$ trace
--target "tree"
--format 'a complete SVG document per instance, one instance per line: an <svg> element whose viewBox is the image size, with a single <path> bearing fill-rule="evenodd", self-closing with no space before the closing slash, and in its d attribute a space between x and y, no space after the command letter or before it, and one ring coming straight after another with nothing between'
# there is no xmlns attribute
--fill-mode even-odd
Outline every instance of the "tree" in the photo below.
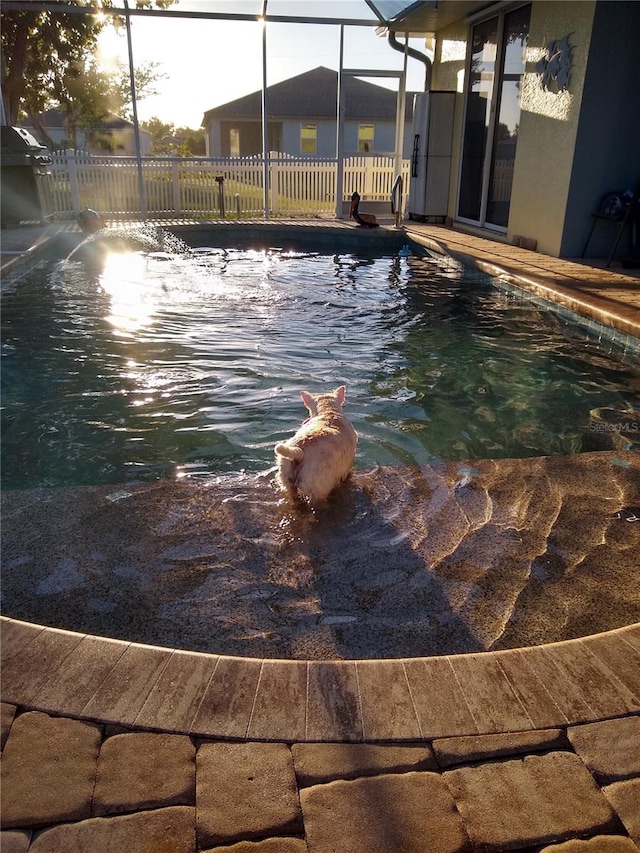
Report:
<svg viewBox="0 0 640 853"><path fill-rule="evenodd" d="M141 123L141 128L150 134L151 138L151 152L155 155L173 154L175 147L174 134L175 136L175 129L173 125L162 121L158 117L153 117L147 121Z"/></svg>
<svg viewBox="0 0 640 853"><path fill-rule="evenodd" d="M194 156L203 156L206 152L204 129L177 128L172 124L162 122L158 117L154 117L140 125L143 129L151 134L152 153L156 155L165 155L185 157Z"/></svg>
<svg viewBox="0 0 640 853"><path fill-rule="evenodd" d="M81 129L87 131L97 148L100 128L109 117L114 115L128 120L132 119L129 67L119 61L114 70L106 71L98 66L93 56L85 61L81 70L74 67L59 87L61 99L46 105L58 108L64 113L67 136L61 147L77 148L77 131ZM148 62L134 68L137 101L158 93L154 85L163 75L157 71L158 63ZM57 146L48 135L46 127L42 124L40 113L25 109L30 125L37 128L39 137L51 150Z"/></svg>
<svg viewBox="0 0 640 853"><path fill-rule="evenodd" d="M182 128L177 131L178 135L183 136L182 146L185 153L181 156L203 156L206 154L205 129L201 127L196 129Z"/></svg>
<svg viewBox="0 0 640 853"><path fill-rule="evenodd" d="M129 120L133 120L129 71L128 65L118 62L113 73L106 72L110 84L108 91L109 111ZM156 84L168 75L160 72L160 63L153 61L137 64L134 69L134 81L137 101L159 94Z"/></svg>
<svg viewBox="0 0 640 853"><path fill-rule="evenodd" d="M70 84L81 76L87 59L95 50L98 37L103 28L111 23L117 26L122 24L121 19L107 17L100 11L113 5L111 0L58 0L55 10L1 10L2 25L1 38L2 51L1 64L2 88L6 121L10 124L17 124L21 110L30 114L39 113L51 102L66 103L71 99ZM160 8L168 8L175 0L135 0L138 8L152 7L153 3ZM89 10L82 14L64 10L80 5Z"/></svg>
<svg viewBox="0 0 640 853"><path fill-rule="evenodd" d="M106 71L98 67L93 57L86 62L82 73L71 73L68 79L64 81L63 94L59 103L66 115L68 138L70 147L76 148L76 131L81 128L95 134L95 128L100 126L111 115L131 120L132 114L129 67L122 63L118 63L113 71ZM157 72L158 63L148 62L134 68L134 77L137 100L142 100L146 97L157 94L155 83L163 76ZM29 113L30 120L35 124L37 117Z"/></svg>

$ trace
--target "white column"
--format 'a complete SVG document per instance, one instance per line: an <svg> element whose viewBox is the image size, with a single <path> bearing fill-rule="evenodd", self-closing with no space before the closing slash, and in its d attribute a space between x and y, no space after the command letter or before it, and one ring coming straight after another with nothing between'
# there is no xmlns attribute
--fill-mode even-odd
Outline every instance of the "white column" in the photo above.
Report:
<svg viewBox="0 0 640 853"><path fill-rule="evenodd" d="M338 73L336 131L336 162L335 199L335 215L337 219L343 219L344 167L344 129L345 107L343 68L344 40L344 25L340 25L339 56L339 69Z"/></svg>
<svg viewBox="0 0 640 853"><path fill-rule="evenodd" d="M267 87L267 35L266 30L267 24L266 20L267 0L263 0L262 17L262 24L263 28L262 37L262 124L263 146L263 195L264 217L266 220L269 216L269 163L268 130Z"/></svg>

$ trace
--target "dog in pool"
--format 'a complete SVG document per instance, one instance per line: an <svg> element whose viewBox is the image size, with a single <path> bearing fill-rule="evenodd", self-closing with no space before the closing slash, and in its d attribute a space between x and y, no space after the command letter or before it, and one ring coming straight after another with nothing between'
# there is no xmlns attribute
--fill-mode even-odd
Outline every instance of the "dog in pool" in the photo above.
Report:
<svg viewBox="0 0 640 853"><path fill-rule="evenodd" d="M357 433L342 411L347 388L343 385L333 392L315 395L303 390L300 395L309 415L292 438L275 446L279 483L292 499L303 499L312 505L324 501L333 490L348 477L354 461L357 442Z"/></svg>

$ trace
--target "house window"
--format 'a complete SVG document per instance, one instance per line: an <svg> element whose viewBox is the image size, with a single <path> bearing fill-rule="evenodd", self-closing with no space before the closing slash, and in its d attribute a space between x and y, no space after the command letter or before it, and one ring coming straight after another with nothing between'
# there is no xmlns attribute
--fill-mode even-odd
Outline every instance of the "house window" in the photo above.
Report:
<svg viewBox="0 0 640 853"><path fill-rule="evenodd" d="M358 151L364 153L372 152L374 149L374 125L370 124L360 124L358 127Z"/></svg>
<svg viewBox="0 0 640 853"><path fill-rule="evenodd" d="M301 125L300 134L300 150L302 154L317 154L317 125L313 124L307 124L305 125Z"/></svg>
<svg viewBox="0 0 640 853"><path fill-rule="evenodd" d="M229 148L230 156L235 157L240 156L240 128L231 127L229 131Z"/></svg>

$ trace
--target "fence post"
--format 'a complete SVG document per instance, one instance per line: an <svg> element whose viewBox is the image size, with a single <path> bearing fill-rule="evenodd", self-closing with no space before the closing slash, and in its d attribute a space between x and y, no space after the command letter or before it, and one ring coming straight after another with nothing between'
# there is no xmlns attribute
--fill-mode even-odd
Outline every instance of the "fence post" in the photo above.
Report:
<svg viewBox="0 0 640 853"><path fill-rule="evenodd" d="M76 154L75 150L69 149L65 152L66 156L71 193L72 206L74 214L78 215L81 210Z"/></svg>
<svg viewBox="0 0 640 853"><path fill-rule="evenodd" d="M179 177L179 166L178 162L175 158L171 163L172 171L172 194L174 213L179 214L182 212L181 207L180 184Z"/></svg>
<svg viewBox="0 0 640 853"><path fill-rule="evenodd" d="M216 176L215 179L218 185L218 200L219 214L220 218L224 220L226 217L225 207L224 188L224 176Z"/></svg>
<svg viewBox="0 0 640 853"><path fill-rule="evenodd" d="M271 172L269 180L270 180L271 196L271 214L277 213L278 207L278 194L279 172L279 164L277 160L270 160Z"/></svg>

